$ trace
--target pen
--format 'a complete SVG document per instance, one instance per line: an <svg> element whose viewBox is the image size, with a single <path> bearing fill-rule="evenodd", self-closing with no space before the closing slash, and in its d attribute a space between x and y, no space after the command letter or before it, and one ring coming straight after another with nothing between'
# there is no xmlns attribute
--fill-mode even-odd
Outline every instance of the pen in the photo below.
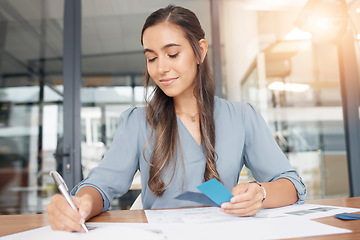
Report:
<svg viewBox="0 0 360 240"><path fill-rule="evenodd" d="M54 180L55 183L57 187L61 193L65 198L69 204L73 209L77 211L77 209L73 201L72 200L70 195L68 191L68 188L65 182L61 176L57 171L52 171L51 170L50 175ZM85 224L81 224L81 225L85 231L86 232L88 232L88 230Z"/></svg>

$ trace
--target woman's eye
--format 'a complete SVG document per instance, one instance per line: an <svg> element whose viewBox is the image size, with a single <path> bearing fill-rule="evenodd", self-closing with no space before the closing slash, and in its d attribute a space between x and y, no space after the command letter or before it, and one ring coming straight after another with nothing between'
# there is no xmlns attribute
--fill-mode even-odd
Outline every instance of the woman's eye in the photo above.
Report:
<svg viewBox="0 0 360 240"><path fill-rule="evenodd" d="M171 55L167 55L171 58L176 58L178 55L178 53Z"/></svg>
<svg viewBox="0 0 360 240"><path fill-rule="evenodd" d="M148 62L151 62L155 61L156 57L154 58L148 59Z"/></svg>

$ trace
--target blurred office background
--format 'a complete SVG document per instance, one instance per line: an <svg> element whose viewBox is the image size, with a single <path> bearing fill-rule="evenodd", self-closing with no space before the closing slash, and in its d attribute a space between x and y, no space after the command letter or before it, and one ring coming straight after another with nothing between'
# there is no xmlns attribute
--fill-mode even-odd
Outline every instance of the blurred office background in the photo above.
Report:
<svg viewBox="0 0 360 240"><path fill-rule="evenodd" d="M359 183L349 167L355 168L360 165L357 149L360 144L359 123L360 82L358 69L360 38L360 0L353 1L259 0L181 0L175 1L149 0L30 0L0 0L0 214L18 214L43 213L56 188L48 172L57 168L71 187L88 174L89 170L98 164L112 140L120 114L129 106L143 106L143 91L142 82L145 66L145 60L140 42L140 31L147 16L153 11L170 3L183 6L194 11L200 19L210 46L209 54L217 84L217 95L233 101L247 101L255 105L269 125L275 138L293 166L299 171L308 189L308 199L358 196ZM127 208L139 192L138 173L129 195L114 200L112 209ZM316 12L311 25L320 28L311 30L306 27L308 7L323 10ZM251 172L244 168L239 181L247 181L251 176ZM317 14L319 18L333 16L330 20L316 20Z"/></svg>

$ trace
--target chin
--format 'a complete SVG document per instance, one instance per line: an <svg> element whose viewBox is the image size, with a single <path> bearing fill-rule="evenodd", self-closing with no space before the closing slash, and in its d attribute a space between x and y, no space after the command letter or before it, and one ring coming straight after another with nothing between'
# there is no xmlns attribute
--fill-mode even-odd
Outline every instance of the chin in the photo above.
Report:
<svg viewBox="0 0 360 240"><path fill-rule="evenodd" d="M176 97L179 93L176 91L168 91L170 90L164 91L162 88L162 90L165 94L166 95L169 97Z"/></svg>
<svg viewBox="0 0 360 240"><path fill-rule="evenodd" d="M167 95L169 97L175 97L178 95L174 93L170 93L164 92L166 96Z"/></svg>

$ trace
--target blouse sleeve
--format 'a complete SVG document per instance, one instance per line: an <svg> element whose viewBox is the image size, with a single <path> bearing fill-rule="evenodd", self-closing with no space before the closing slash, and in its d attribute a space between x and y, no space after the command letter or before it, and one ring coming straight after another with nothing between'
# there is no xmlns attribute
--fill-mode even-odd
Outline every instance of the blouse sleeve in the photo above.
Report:
<svg viewBox="0 0 360 240"><path fill-rule="evenodd" d="M80 182L71 192L73 196L82 188L88 186L96 188L100 193L103 199L103 207L102 212L106 211L110 207L112 199L123 195L129 190L135 173L138 168L139 150L139 144L138 142L140 129L139 124L138 112L136 108L131 108L123 112L119 120L118 126L112 143L108 151L107 151L99 165L91 170L87 178Z"/></svg>
<svg viewBox="0 0 360 240"><path fill-rule="evenodd" d="M243 116L245 124L245 129L246 133L245 137L244 160L245 164L252 172L255 179L261 182L270 182L281 178L285 178L291 181L294 185L297 191L298 197L297 203L304 203L306 199L306 188L301 178L295 169L292 168L288 160L276 142L272 135L268 126L262 117L251 104L246 104L244 108Z"/></svg>

